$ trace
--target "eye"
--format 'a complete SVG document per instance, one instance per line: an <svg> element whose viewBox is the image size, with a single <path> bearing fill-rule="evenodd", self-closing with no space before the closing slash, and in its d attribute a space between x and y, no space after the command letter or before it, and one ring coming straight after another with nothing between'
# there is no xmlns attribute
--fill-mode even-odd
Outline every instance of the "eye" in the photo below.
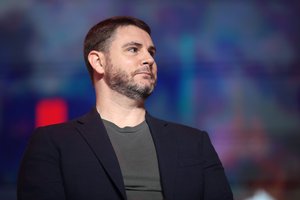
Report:
<svg viewBox="0 0 300 200"><path fill-rule="evenodd" d="M149 53L153 58L155 55L155 51L149 51Z"/></svg>
<svg viewBox="0 0 300 200"><path fill-rule="evenodd" d="M138 52L138 48L134 47L131 47L127 49L128 51L134 53Z"/></svg>

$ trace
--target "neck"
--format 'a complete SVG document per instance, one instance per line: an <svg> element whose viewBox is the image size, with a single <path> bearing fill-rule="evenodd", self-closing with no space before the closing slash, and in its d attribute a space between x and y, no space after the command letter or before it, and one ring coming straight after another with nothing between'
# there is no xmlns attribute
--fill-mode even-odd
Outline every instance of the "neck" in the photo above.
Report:
<svg viewBox="0 0 300 200"><path fill-rule="evenodd" d="M141 123L145 120L145 113L146 113L143 100L139 101L137 100L131 99L114 91L104 92L103 90L98 93L96 89L96 108L102 119L104 119L113 123L120 127L131 126L135 126Z"/></svg>

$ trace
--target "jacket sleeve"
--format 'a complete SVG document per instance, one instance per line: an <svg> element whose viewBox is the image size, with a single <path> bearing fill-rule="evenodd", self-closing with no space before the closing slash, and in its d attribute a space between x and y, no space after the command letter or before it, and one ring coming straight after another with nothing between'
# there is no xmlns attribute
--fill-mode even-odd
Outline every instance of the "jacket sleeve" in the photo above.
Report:
<svg viewBox="0 0 300 200"><path fill-rule="evenodd" d="M65 196L62 177L62 173L60 167L60 160L59 151L57 147L56 147L47 133L47 128L38 128L33 134L25 152L23 159L21 163L18 177L17 194L18 200L64 200Z"/></svg>
<svg viewBox="0 0 300 200"><path fill-rule="evenodd" d="M225 175L224 169L214 148L209 138L208 134L205 131L204 133L202 142L204 161L204 168L203 166L204 174L204 199L207 200L233 200L233 195L227 179Z"/></svg>

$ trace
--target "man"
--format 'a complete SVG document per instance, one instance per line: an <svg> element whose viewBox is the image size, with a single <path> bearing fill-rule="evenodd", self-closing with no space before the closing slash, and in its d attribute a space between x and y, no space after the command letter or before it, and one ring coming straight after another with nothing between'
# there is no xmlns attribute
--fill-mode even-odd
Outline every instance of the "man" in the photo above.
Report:
<svg viewBox="0 0 300 200"><path fill-rule="evenodd" d="M145 100L151 93L155 86L157 78L157 68L154 58L156 50L151 38L149 26L139 19L128 17L114 17L96 24L87 34L84 45L84 56L96 93L96 107L84 116L70 122L39 128L34 133L26 151L20 169L18 184L18 200L34 200L45 199L61 200L65 199L76 200L123 199L154 200L158 199L177 200L228 200L233 198L232 193L224 173L222 165L206 133L192 128L156 119L146 112L144 105Z"/></svg>

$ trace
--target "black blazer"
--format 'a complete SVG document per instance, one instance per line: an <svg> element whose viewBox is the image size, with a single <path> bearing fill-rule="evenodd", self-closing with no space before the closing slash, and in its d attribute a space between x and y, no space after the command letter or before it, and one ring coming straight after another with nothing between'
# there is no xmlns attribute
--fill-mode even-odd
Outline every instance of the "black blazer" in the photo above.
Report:
<svg viewBox="0 0 300 200"><path fill-rule="evenodd" d="M97 111L94 109L84 116L70 122L38 128L33 135L27 148L20 167L18 182L17 195L19 200L102 200L117 200L126 199L125 189L121 172L117 159L101 119ZM232 194L221 163L206 133L192 128L156 119L147 114L146 118L155 144L157 154L164 198L168 200L233 200Z"/></svg>

